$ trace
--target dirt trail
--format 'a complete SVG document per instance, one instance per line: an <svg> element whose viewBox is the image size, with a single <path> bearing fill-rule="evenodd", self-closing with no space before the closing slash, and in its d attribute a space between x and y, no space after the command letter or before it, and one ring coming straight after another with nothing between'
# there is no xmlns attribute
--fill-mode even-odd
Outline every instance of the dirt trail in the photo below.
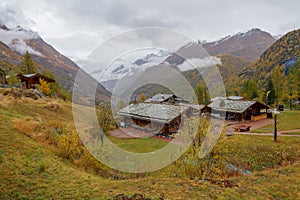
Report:
<svg viewBox="0 0 300 200"><path fill-rule="evenodd" d="M290 130L278 131L277 134L278 136L291 137L300 137L300 135L288 134L284 134L282 133L287 133L300 132L300 129L293 129L295 130ZM245 132L236 132L232 134L234 134L252 135L270 136L273 136L274 134L273 132L265 133L261 133Z"/></svg>
<svg viewBox="0 0 300 200"><path fill-rule="evenodd" d="M226 135L230 135L234 134L251 135L270 136L273 136L274 133L272 132L264 133L246 132L237 132L235 131L235 127L243 125L247 126L251 126L251 129L254 130L268 125L273 124L274 119L265 119L254 122L248 121L238 123L230 124L227 127ZM280 131L280 130L277 132L278 136L291 137L300 137L300 135L288 134L284 134L282 133L287 133L300 132L300 129L296 129L294 130L286 130Z"/></svg>

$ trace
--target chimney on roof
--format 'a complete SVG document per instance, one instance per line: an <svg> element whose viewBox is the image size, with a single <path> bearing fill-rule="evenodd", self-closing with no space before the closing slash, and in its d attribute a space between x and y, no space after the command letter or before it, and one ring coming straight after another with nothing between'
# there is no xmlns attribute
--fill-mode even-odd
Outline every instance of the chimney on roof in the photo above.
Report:
<svg viewBox="0 0 300 200"><path fill-rule="evenodd" d="M225 101L223 100L221 100L219 104L219 107L225 107Z"/></svg>

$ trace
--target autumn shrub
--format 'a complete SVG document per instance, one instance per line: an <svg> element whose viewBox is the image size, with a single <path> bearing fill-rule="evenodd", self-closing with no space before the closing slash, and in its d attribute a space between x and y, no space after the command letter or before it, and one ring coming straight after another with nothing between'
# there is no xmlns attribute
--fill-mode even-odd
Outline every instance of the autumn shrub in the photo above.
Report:
<svg viewBox="0 0 300 200"><path fill-rule="evenodd" d="M204 116L200 118L200 122L197 122L198 118L192 119L185 122L183 129L181 134L187 135L191 140L191 145L183 155L171 165L166 169L167 173L172 176L187 177L191 178L200 177L219 177L225 175L226 164L225 160L221 157L219 152L216 151L214 147L210 153L203 158L199 158L200 149L203 144L204 138L209 134L210 128L210 121L208 117ZM198 123L198 129L196 128Z"/></svg>
<svg viewBox="0 0 300 200"><path fill-rule="evenodd" d="M106 132L110 130L112 130L116 128L116 123L114 119L114 117L110 104L106 103L105 103L98 107L97 108L97 116L99 124L103 131Z"/></svg>
<svg viewBox="0 0 300 200"><path fill-rule="evenodd" d="M110 170L92 156L82 143L80 138L76 131L69 128L63 123L57 120L52 120L45 124L44 128L47 133L47 139L48 143L54 147L57 154L59 156L70 161L78 167L86 170L87 171L109 177Z"/></svg>
<svg viewBox="0 0 300 200"><path fill-rule="evenodd" d="M39 80L40 84L38 87L39 90L46 95L49 95L51 93L51 89L49 84L44 80L40 78Z"/></svg>
<svg viewBox="0 0 300 200"><path fill-rule="evenodd" d="M58 154L62 157L66 159L70 159L75 160L80 158L83 153L81 142L76 132L69 132L71 133L66 133L60 136L57 140Z"/></svg>
<svg viewBox="0 0 300 200"><path fill-rule="evenodd" d="M45 129L46 135L47 133L47 138L52 139L53 139L58 136L61 135L63 135L66 131L67 133L66 126L66 125L60 121L56 120L49 120L51 121L47 122L46 126L44 127Z"/></svg>

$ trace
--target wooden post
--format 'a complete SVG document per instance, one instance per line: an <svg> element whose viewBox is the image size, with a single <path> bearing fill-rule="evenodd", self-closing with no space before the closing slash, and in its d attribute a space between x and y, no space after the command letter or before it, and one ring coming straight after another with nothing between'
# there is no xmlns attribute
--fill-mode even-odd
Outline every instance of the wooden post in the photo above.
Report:
<svg viewBox="0 0 300 200"><path fill-rule="evenodd" d="M277 142L277 115L278 114L274 113L274 142Z"/></svg>
<svg viewBox="0 0 300 200"><path fill-rule="evenodd" d="M276 108L275 108L273 112L274 114L274 142L277 142L277 114L280 114L280 112L278 112Z"/></svg>

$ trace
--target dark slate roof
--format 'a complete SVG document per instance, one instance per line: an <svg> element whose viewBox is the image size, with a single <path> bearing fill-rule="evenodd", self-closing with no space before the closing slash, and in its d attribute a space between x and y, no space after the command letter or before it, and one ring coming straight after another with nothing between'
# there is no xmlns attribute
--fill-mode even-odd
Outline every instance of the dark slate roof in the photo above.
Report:
<svg viewBox="0 0 300 200"><path fill-rule="evenodd" d="M148 99L145 101L146 103L155 102L162 102L167 101L170 97L174 96L175 98L177 97L173 94L158 94L154 96L153 97Z"/></svg>
<svg viewBox="0 0 300 200"><path fill-rule="evenodd" d="M118 113L123 116L126 116L134 118L139 119L150 121L154 121L166 124L170 122L177 117L189 107L182 106L178 106L165 104L155 104L143 103L139 103L137 104L132 104L120 110Z"/></svg>
<svg viewBox="0 0 300 200"><path fill-rule="evenodd" d="M207 106L214 110L221 111L238 113L242 113L250 107L259 102L254 101L240 100L233 100L227 99L225 100L219 99L214 101L210 104ZM268 107L262 104L260 104L263 106Z"/></svg>
<svg viewBox="0 0 300 200"><path fill-rule="evenodd" d="M39 78L43 79L48 82L54 82L56 81L52 79L39 73L36 73L32 74L18 74L17 77L18 77L22 80L21 81L32 79L40 80L39 79Z"/></svg>

